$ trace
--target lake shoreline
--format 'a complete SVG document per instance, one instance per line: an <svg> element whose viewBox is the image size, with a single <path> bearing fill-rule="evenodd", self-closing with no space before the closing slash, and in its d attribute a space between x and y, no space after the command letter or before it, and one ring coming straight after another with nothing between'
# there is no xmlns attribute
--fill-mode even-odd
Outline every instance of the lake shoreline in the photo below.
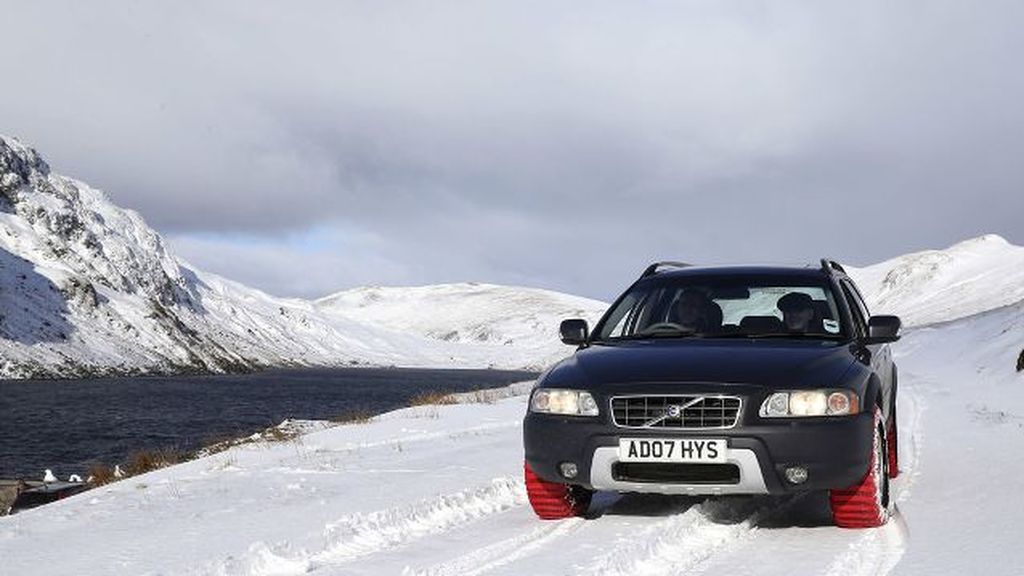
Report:
<svg viewBox="0 0 1024 576"><path fill-rule="evenodd" d="M208 446L272 429L287 421L335 420L361 414L372 416L409 405L416 395L456 393L495 388L536 378L536 372L483 369L445 369L348 367L331 369L313 368L270 369L246 374L213 374L178 376L148 376L141 378L89 378L71 384L66 380L0 380L0 402L10 407L0 426L0 478L41 479L45 469L50 469L62 479L74 474L86 477L91 466L125 464L133 454L151 452L190 454Z"/></svg>

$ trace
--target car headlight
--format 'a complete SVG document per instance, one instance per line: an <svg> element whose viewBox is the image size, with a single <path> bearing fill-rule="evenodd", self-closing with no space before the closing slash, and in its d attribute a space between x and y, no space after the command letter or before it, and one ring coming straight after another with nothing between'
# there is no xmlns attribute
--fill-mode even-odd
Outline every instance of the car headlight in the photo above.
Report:
<svg viewBox="0 0 1024 576"><path fill-rule="evenodd" d="M850 415L859 413L859 398L855 392L848 390L825 390L782 391L773 393L763 402L760 411L760 416L770 418L828 416Z"/></svg>
<svg viewBox="0 0 1024 576"><path fill-rule="evenodd" d="M553 414L583 416L598 416L598 404L590 393L583 391L563 389L538 389L533 393L529 407L532 412Z"/></svg>

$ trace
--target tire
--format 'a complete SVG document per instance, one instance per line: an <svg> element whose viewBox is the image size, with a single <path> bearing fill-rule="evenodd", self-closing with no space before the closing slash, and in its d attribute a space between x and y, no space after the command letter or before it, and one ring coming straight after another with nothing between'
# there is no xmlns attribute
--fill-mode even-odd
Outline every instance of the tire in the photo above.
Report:
<svg viewBox="0 0 1024 576"><path fill-rule="evenodd" d="M898 477L900 473L898 458L898 419L897 415L898 383L896 368L894 366L892 378L892 387L890 419L888 425L887 433L888 461L888 478L893 479Z"/></svg>
<svg viewBox="0 0 1024 576"><path fill-rule="evenodd" d="M892 412L892 416L888 424L887 443L888 473L888 478L893 479L897 478L900 473L898 458L898 424L894 407Z"/></svg>
<svg viewBox="0 0 1024 576"><path fill-rule="evenodd" d="M582 516L589 507L593 492L582 487L546 481L537 476L524 461L525 480L528 498L532 509L539 518L547 520L554 520Z"/></svg>
<svg viewBox="0 0 1024 576"><path fill-rule="evenodd" d="M844 528L871 528L884 525L889 517L889 492L888 457L889 451L886 439L886 426L883 420L881 410L876 406L874 413L874 428L872 454L867 472L858 484L845 489L831 490L829 498L834 522L838 526Z"/></svg>

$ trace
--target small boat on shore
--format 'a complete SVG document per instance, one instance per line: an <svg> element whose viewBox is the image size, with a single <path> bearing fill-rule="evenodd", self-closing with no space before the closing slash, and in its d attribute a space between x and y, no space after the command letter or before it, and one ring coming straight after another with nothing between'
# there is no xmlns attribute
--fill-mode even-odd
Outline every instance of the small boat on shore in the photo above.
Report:
<svg viewBox="0 0 1024 576"><path fill-rule="evenodd" d="M6 480L0 479L0 516L10 514L53 502L84 491L88 489L88 483L79 481L40 481L15 479L17 480Z"/></svg>

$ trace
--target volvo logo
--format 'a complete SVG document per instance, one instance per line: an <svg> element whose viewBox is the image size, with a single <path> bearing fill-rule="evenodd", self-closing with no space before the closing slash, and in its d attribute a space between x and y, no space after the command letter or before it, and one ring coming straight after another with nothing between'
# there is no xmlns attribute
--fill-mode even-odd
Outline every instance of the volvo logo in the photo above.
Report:
<svg viewBox="0 0 1024 576"><path fill-rule="evenodd" d="M659 424L669 418L676 419L681 418L685 410L706 400L704 396L697 396L682 404L678 404L668 405L663 413L659 416L646 422L643 427L648 428Z"/></svg>

